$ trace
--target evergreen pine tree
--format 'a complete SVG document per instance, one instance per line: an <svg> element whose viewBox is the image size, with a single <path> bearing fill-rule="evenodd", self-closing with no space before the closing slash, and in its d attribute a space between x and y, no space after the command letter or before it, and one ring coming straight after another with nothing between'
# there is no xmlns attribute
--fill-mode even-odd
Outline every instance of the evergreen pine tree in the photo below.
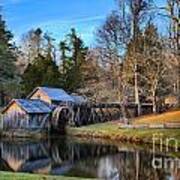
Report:
<svg viewBox="0 0 180 180"><path fill-rule="evenodd" d="M13 52L14 48L12 44L11 43L13 37L10 31L7 30L5 22L2 17L2 15L0 15L0 104L3 105L6 103L6 100L9 95L6 91L7 91L8 87L13 81L15 77L15 64L16 58Z"/></svg>
<svg viewBox="0 0 180 180"><path fill-rule="evenodd" d="M52 59L51 55L49 54L46 56L45 57L39 54L37 58L34 59L34 63L29 65L24 73L22 77L22 83L24 94L28 94L29 93L36 87L41 86L60 87L60 81L59 83L60 74L58 70L58 67Z"/></svg>
<svg viewBox="0 0 180 180"><path fill-rule="evenodd" d="M80 37L77 36L75 29L71 29L71 33L67 35L67 39L64 41L60 43L60 47L62 64L62 76L63 88L69 91L73 92L82 87L83 87L84 81L83 83L84 79L82 69L82 65L84 64L86 56L87 50L87 49L84 44Z"/></svg>

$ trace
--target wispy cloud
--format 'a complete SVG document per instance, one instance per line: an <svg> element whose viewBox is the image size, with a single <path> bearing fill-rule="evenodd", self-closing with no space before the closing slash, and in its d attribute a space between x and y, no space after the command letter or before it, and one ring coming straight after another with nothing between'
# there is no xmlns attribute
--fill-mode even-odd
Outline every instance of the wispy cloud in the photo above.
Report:
<svg viewBox="0 0 180 180"><path fill-rule="evenodd" d="M105 19L105 16L98 15L100 16L85 17L81 17L73 18L65 20L50 20L46 22L42 22L40 23L34 24L32 28L36 28L39 27L43 29L45 31L52 33L52 34L56 39L58 41L61 39L63 39L65 35L69 32L71 28L76 28L77 32L86 43L87 44L91 44L94 34L93 34L95 30L98 26L99 25L99 21L101 21Z"/></svg>
<svg viewBox="0 0 180 180"><path fill-rule="evenodd" d="M105 19L105 16L103 15L98 15L100 16L86 17L80 17L64 20L51 20L44 22L39 23L38 26L44 27L44 26L48 27L47 26L51 27L49 26L56 26L65 25L69 25L79 23L87 23L101 20Z"/></svg>
<svg viewBox="0 0 180 180"><path fill-rule="evenodd" d="M86 17L78 18L67 21L70 23L80 23L93 21L102 20L106 17L103 15L98 15L100 16Z"/></svg>
<svg viewBox="0 0 180 180"><path fill-rule="evenodd" d="M71 28L76 28L78 33L85 41L90 42L93 37L93 33L96 28L105 20L107 13L112 9L114 0L106 0L105 4L103 0L90 0L92 1L86 0L65 0L67 1L59 0L14 0L0 0L0 5L2 4L3 9L3 14L6 21L8 27L14 34L16 39L20 38L22 34L26 33L30 29L39 27L43 29L44 32L48 32L59 41L61 39L66 35Z"/></svg>
<svg viewBox="0 0 180 180"><path fill-rule="evenodd" d="M49 32L57 41L58 42L63 39L64 39L64 36L69 32L71 28L76 28L76 29L78 33L85 42L87 44L91 44L91 43L93 39L93 33L98 25L99 23L97 22L104 20L106 16L98 15L99 16L85 17L79 17L75 18L75 17L67 19L68 20L55 20L53 19L48 21L40 22L33 24L27 24L23 26L19 27L19 29L23 29L23 32L19 31L15 33L17 37L17 41L20 41L21 35L31 29L34 28L34 29L38 27L42 28L44 31L45 32Z"/></svg>

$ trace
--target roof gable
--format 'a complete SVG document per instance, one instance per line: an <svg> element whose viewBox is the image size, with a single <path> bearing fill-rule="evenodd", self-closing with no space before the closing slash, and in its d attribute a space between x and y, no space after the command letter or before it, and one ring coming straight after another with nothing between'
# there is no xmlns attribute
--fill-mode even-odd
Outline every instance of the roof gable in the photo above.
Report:
<svg viewBox="0 0 180 180"><path fill-rule="evenodd" d="M52 111L51 107L46 104L46 103L40 100L35 100L19 99L13 99L5 108L2 112L3 114L13 103L17 103L25 112L30 113L50 113Z"/></svg>
<svg viewBox="0 0 180 180"><path fill-rule="evenodd" d="M50 99L50 100L55 101L70 102L74 102L74 99L67 93L62 89L58 88L41 87L38 87L27 97L29 98L36 92L38 91L36 90L40 90L46 94Z"/></svg>

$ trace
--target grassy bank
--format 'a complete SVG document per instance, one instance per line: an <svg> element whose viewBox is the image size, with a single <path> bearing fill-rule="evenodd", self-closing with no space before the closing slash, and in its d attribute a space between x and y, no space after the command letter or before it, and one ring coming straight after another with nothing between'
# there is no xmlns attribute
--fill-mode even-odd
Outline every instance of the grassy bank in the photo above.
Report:
<svg viewBox="0 0 180 180"><path fill-rule="evenodd" d="M180 146L180 130L178 129L120 129L118 125L119 124L107 123L97 124L79 128L68 128L67 130L67 134L79 137L83 137L98 138L107 139L111 140L131 142L138 143L146 143L148 144L153 143L153 135L156 135L156 137L163 140L163 144L165 145L166 143L166 139L169 138L174 138L179 141L179 148ZM174 145L172 142L170 145ZM158 141L155 142L158 143Z"/></svg>
<svg viewBox="0 0 180 180"><path fill-rule="evenodd" d="M153 115L145 116L137 118L134 120L134 124L156 124L171 123L180 123L180 110L176 110L178 111L174 111L161 114L157 115Z"/></svg>
<svg viewBox="0 0 180 180"><path fill-rule="evenodd" d="M67 129L67 133L74 136L81 137L97 138L113 140L125 142L141 143L148 144L152 144L153 142L153 136L156 136L159 140L160 141L156 140L156 143L159 144L161 139L164 145L166 145L166 142L167 138L175 138L178 142L178 146L180 149L180 129L147 129L149 128L143 129L124 129L120 128L120 126L118 122L108 122L104 123L101 123L82 127L78 128L74 128L68 127ZM171 121L173 118L175 113L177 117L176 123L180 121L179 111L178 113L171 112L173 113L166 114L153 116L153 121L148 119L149 124L152 121L152 123L155 123L155 121L163 121L161 120L163 119L159 120L160 115L161 116L166 116L166 121ZM139 125L141 121L142 122L145 122L147 118L149 116L146 116L146 118L142 116L143 120L139 118L137 120ZM173 147L175 146L173 141L171 141L168 145Z"/></svg>
<svg viewBox="0 0 180 180"><path fill-rule="evenodd" d="M32 174L20 173L16 173L4 172L0 172L0 179L5 180L83 180L84 178L69 177L59 176L54 176L38 175ZM88 180L87 178L86 180Z"/></svg>

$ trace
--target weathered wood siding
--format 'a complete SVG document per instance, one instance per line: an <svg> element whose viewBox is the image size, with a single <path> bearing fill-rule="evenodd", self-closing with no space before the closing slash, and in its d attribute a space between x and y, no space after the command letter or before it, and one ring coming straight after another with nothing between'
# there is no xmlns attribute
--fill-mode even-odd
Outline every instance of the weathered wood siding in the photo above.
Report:
<svg viewBox="0 0 180 180"><path fill-rule="evenodd" d="M3 117L3 129L15 128L28 126L28 123L29 115L15 102L4 112Z"/></svg>
<svg viewBox="0 0 180 180"><path fill-rule="evenodd" d="M21 117L22 121L24 118L25 120L27 116L28 116L26 112L15 102L4 112L3 117L3 124L7 123L5 122L7 121L20 119Z"/></svg>
<svg viewBox="0 0 180 180"><path fill-rule="evenodd" d="M2 125L4 130L13 129L20 129L18 128L27 129L47 129L49 125L50 114L33 114L29 114L22 109L15 101L4 113L3 116L3 125Z"/></svg>
<svg viewBox="0 0 180 180"><path fill-rule="evenodd" d="M32 129L48 129L50 120L50 114L30 114L29 117L29 127Z"/></svg>
<svg viewBox="0 0 180 180"><path fill-rule="evenodd" d="M31 99L39 99L50 104L52 103L48 96L41 90L40 89L36 91L30 98Z"/></svg>
<svg viewBox="0 0 180 180"><path fill-rule="evenodd" d="M26 113L15 101L4 113L5 115L9 115L15 113L16 112L17 113L26 114Z"/></svg>

